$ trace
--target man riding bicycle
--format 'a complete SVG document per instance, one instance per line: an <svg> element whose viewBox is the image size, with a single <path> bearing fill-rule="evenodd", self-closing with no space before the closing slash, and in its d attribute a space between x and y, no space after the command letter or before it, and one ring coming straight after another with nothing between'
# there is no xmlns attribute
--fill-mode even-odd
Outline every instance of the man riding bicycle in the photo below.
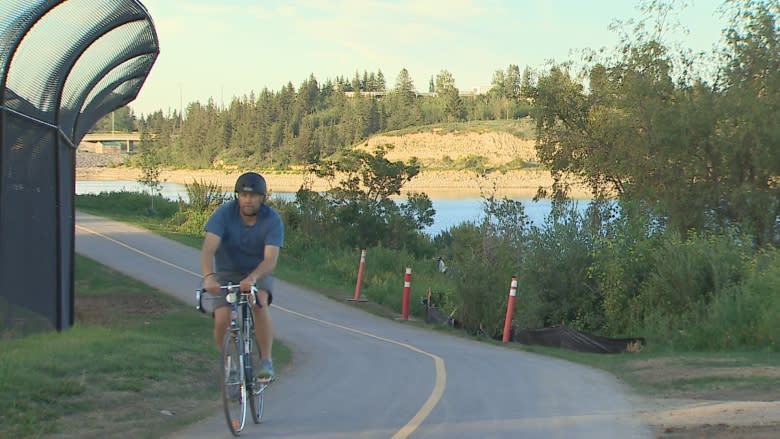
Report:
<svg viewBox="0 0 780 439"><path fill-rule="evenodd" d="M247 172L238 177L235 186L235 198L219 206L211 215L205 226L205 236L200 257L203 280L203 289L212 294L220 294L220 285L228 282L239 283L241 291L248 292L254 284L258 290L256 302L252 307L255 323L255 334L259 344L262 359L258 376L262 379L274 379L272 356L273 330L269 307L272 301L273 274L284 239L284 226L278 213L265 203L267 195L267 183L261 175L253 172ZM230 309L226 301L221 301L214 310L214 338L219 350L230 322Z"/></svg>

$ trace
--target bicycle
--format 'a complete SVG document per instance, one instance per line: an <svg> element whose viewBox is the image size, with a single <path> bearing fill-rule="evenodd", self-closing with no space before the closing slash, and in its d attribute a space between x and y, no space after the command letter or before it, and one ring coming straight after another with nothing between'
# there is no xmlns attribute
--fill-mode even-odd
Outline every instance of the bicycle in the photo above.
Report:
<svg viewBox="0 0 780 439"><path fill-rule="evenodd" d="M233 436L239 436L245 425L248 398L253 421L256 425L261 422L264 406L263 394L271 381L258 378L253 373L260 363L259 347L254 332L254 319L251 307L258 290L253 286L250 292L240 292L238 284L229 283L219 287L226 293L225 298L231 308L230 325L222 343L221 384L223 405L228 426ZM205 290L196 290L197 308L202 312L207 312L203 304Z"/></svg>

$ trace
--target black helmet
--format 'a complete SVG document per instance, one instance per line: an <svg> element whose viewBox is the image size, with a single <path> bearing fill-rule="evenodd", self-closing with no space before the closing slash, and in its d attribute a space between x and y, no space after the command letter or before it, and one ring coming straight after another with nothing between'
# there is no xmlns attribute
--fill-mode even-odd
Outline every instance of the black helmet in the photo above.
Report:
<svg viewBox="0 0 780 439"><path fill-rule="evenodd" d="M260 174L253 172L247 172L238 177L235 186L235 192L251 192L265 195L267 192L267 187L265 179Z"/></svg>

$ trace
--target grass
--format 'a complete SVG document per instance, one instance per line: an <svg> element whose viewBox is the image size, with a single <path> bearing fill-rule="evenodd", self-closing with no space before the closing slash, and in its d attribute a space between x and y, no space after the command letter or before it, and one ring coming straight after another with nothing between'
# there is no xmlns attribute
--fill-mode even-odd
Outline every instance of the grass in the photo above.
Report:
<svg viewBox="0 0 780 439"><path fill-rule="evenodd" d="M220 410L218 379L218 354L213 342L211 317L193 311L191 306L86 258L77 255L75 264L76 302L76 325L63 333L36 334L21 338L0 339L0 437L27 438L51 437L66 438L157 437L180 429ZM275 357L279 369L289 362L290 354L286 347L276 344Z"/></svg>

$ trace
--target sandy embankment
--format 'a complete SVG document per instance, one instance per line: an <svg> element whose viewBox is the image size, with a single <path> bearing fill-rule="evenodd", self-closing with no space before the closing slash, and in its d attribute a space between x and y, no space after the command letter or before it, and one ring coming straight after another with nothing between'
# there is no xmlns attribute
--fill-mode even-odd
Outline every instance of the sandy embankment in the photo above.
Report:
<svg viewBox="0 0 780 439"><path fill-rule="evenodd" d="M548 172L537 170L525 170L503 173L495 173L483 178L472 172L444 171L424 171L403 187L404 194L410 192L423 192L432 198L473 198L492 194L495 186L495 195L499 197L522 198L531 198L535 195L539 186L550 187L552 180ZM202 181L218 184L227 189L231 188L240 172L236 171L229 172L217 170L162 170L159 181L183 184ZM140 169L121 167L97 167L93 168L76 168L76 177L77 181L137 181L141 175ZM286 192L293 192L299 189L304 181L304 174L265 172L261 171L268 181L269 188L273 191ZM327 181L315 179L312 189L317 190L325 190L329 188ZM578 198L587 198L590 194L584 189L572 194Z"/></svg>
<svg viewBox="0 0 780 439"><path fill-rule="evenodd" d="M403 188L403 192L424 192L432 198L473 198L492 195L500 197L529 198L535 196L540 186L549 188L553 182L549 172L537 169L517 170L504 173L496 172L480 178L475 171L432 171L431 169L445 169L475 158L482 160L484 164L496 168L519 159L529 163L538 163L533 140L523 139L504 132L454 132L448 133L424 132L399 136L379 135L373 137L356 148L370 152L381 146L387 147L386 159L406 161L414 157L424 170ZM124 157L116 157L117 162L109 161L94 154L83 153L77 160L76 180L114 180L137 181L141 170L122 167L110 167L110 163L122 163ZM164 170L160 177L161 181L183 184L201 180L216 183L227 189L231 188L240 172L215 169L197 170ZM294 192L300 188L305 178L303 174L261 171L267 179L271 190L282 192ZM323 191L329 188L328 182L323 180L313 180L313 190ZM590 198L590 192L583 187L570 194L576 198Z"/></svg>

